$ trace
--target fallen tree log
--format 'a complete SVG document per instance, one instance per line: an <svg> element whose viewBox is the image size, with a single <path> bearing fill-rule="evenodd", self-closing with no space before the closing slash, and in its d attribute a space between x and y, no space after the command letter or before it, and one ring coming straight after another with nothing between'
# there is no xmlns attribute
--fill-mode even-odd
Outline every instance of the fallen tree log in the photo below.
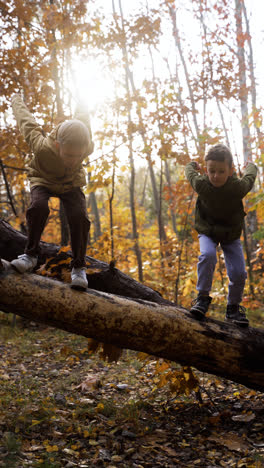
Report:
<svg viewBox="0 0 264 468"><path fill-rule="evenodd" d="M141 300L133 300L89 289L82 293L72 290L67 284L29 273L22 275L3 268L0 272L0 310L17 314L32 320L120 347L140 351L177 362L183 365L190 365L202 371L224 377L257 390L264 391L264 330L250 328L242 329L209 318L202 322L195 321L189 312L174 306L162 305Z"/></svg>
<svg viewBox="0 0 264 468"><path fill-rule="evenodd" d="M89 256L86 257L87 265L87 271L89 283L89 287L93 289L132 298L137 298L155 302L161 304L173 304L165 299L156 291L138 282L119 270L111 263L106 263ZM26 243L26 236L17 231L8 223L4 220L0 218L0 257L5 260L10 261L23 253ZM60 252L60 246L53 244L44 242L40 242L40 251L38 259L38 267L43 264L49 259L48 263L48 267L57 279L61 279L61 271L62 267L69 267L69 264L63 263L72 257L71 252Z"/></svg>

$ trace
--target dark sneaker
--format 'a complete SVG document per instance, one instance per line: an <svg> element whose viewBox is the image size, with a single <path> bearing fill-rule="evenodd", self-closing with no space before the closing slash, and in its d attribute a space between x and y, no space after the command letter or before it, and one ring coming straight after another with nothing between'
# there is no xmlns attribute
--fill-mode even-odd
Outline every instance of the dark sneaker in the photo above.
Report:
<svg viewBox="0 0 264 468"><path fill-rule="evenodd" d="M225 320L234 324L246 327L249 325L249 321L246 316L245 311L246 311L245 307L242 306L238 304L234 304L230 305L227 305L226 314Z"/></svg>
<svg viewBox="0 0 264 468"><path fill-rule="evenodd" d="M204 318L205 315L208 310L210 304L212 300L213 299L209 296L198 295L198 297L194 300L191 308L190 311L198 320Z"/></svg>

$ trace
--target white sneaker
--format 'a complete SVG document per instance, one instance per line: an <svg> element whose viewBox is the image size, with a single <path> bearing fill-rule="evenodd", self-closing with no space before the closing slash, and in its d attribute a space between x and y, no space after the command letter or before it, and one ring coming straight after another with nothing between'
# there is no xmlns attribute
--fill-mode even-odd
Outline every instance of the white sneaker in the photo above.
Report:
<svg viewBox="0 0 264 468"><path fill-rule="evenodd" d="M82 268L73 268L71 272L71 279L72 281L70 287L76 289L81 290L85 290L88 286L88 283L86 275L86 268L84 267Z"/></svg>
<svg viewBox="0 0 264 468"><path fill-rule="evenodd" d="M33 270L37 264L37 257L30 256L26 254L21 254L23 255L19 255L18 258L12 261L11 262L12 267L20 273L29 272Z"/></svg>

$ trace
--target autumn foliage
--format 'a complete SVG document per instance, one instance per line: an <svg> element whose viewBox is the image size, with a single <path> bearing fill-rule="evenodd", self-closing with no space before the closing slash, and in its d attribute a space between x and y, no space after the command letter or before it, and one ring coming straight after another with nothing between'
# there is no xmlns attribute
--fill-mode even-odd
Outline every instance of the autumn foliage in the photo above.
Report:
<svg viewBox="0 0 264 468"><path fill-rule="evenodd" d="M260 169L254 192L247 197L246 210L249 214L247 226L247 255L249 275L244 302L252 309L260 305L264 288L263 262L264 250L264 215L263 170L264 157L263 110L257 100L257 90L254 75L250 27L244 2L236 1L236 8L224 0L216 1L189 1L186 7L178 7L173 0L158 0L145 6L123 10L121 2L112 2L112 10L105 11L100 2L73 0L25 2L18 0L0 1L2 41L0 79L1 140L0 159L0 202L1 216L16 228L25 229L25 212L29 202L29 189L26 174L30 150L19 133L11 113L10 98L15 93L22 93L26 102L45 132L49 132L54 124L73 115L77 101L81 99L90 109L96 150L86 163L87 183L85 190L92 229L87 254L105 261L115 259L119 269L159 291L167 298L187 307L195 296L196 264L199 249L197 235L193 228L195 196L184 177L184 165L193 158L202 163L205 151L219 141L230 145L234 155L237 171L242 170L248 159L253 160ZM61 221L59 201L53 198L50 202L51 216L43 237L48 242L61 243ZM219 260L215 277L213 295L215 304L222 304L226 299L227 285L222 254L219 250ZM188 24L191 19L196 40L190 41L181 19ZM217 32L212 28L211 24L218 24Z"/></svg>

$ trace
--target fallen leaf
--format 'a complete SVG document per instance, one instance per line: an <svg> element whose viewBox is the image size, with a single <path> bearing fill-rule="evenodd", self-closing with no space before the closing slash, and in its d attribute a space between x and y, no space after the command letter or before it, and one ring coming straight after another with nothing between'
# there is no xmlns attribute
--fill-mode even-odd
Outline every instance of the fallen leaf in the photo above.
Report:
<svg viewBox="0 0 264 468"><path fill-rule="evenodd" d="M87 376L85 380L79 385L75 388L78 389L80 388L82 392L83 392L89 391L97 389L101 386L101 382L97 375L96 374L92 374L88 376Z"/></svg>
<svg viewBox="0 0 264 468"><path fill-rule="evenodd" d="M248 447L243 438L240 437L233 433L228 433L224 434L219 434L221 435L214 434L209 437L208 440L213 441L217 443L226 447L231 450L241 451L245 451Z"/></svg>
<svg viewBox="0 0 264 468"><path fill-rule="evenodd" d="M245 414L236 415L232 417L232 420L235 421L248 422L252 421L256 417L254 413L243 413Z"/></svg>

